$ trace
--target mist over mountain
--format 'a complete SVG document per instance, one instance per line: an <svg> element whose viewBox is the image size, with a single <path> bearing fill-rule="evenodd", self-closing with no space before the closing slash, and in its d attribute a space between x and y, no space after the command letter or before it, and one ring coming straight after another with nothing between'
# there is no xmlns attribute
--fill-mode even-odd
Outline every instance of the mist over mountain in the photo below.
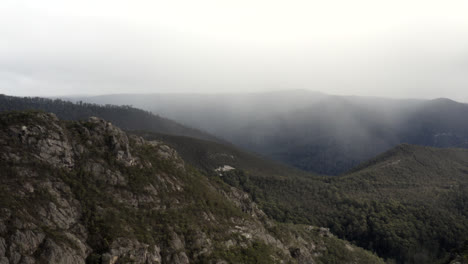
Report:
<svg viewBox="0 0 468 264"><path fill-rule="evenodd" d="M337 96L303 90L259 93L235 94L144 94L106 95L71 99L104 104L128 104L157 113L189 126L200 129L233 143L238 146L299 168L316 173L336 175L342 173L363 161L402 143L407 143L438 147L468 147L468 123L465 118L468 114L468 105L447 99L424 100L412 99L393 99L351 96Z"/></svg>

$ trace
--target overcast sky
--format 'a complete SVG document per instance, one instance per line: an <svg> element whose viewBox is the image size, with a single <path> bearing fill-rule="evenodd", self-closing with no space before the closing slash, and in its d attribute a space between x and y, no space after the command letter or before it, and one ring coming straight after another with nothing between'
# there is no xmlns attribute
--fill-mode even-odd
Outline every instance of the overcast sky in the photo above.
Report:
<svg viewBox="0 0 468 264"><path fill-rule="evenodd" d="M395 0L391 1L371 0L284 1L266 0L175 0L153 1L87 0L74 1L58 0L0 0L0 93L15 95L50 95L163 92L244 92L295 89L306 89L335 94L429 98L446 97L468 102L468 0Z"/></svg>

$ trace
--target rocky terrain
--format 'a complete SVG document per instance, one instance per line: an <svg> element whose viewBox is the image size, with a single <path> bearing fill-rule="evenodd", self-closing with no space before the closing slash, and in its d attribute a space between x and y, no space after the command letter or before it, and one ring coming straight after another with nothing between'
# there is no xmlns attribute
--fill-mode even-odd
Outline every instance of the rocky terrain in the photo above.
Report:
<svg viewBox="0 0 468 264"><path fill-rule="evenodd" d="M53 114L41 112L6 112L0 114L0 264L59 263L220 263L382 263L380 259L372 254L335 237L325 228L304 225L280 224L270 219L251 200L248 194L226 184L219 177L208 176L186 164L174 150L161 141L147 141L138 136L127 134L110 123L98 118L79 122L61 121Z"/></svg>

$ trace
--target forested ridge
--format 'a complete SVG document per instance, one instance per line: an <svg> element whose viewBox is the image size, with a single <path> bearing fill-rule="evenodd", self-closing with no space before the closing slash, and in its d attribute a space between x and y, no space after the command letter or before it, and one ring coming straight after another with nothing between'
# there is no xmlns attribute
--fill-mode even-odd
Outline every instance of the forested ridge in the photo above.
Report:
<svg viewBox="0 0 468 264"><path fill-rule="evenodd" d="M216 141L220 140L202 131L184 126L169 119L156 115L151 112L135 108L129 105L120 106L107 104L103 105L80 102L74 103L69 101L58 99L52 99L37 97L17 97L4 95L0 95L0 111L17 110L17 111L26 110L41 110L54 113L61 119L70 120L84 120L92 116L103 118L126 130L143 130L161 133L190 136L191 137Z"/></svg>
<svg viewBox="0 0 468 264"><path fill-rule="evenodd" d="M200 140L174 136L143 133L146 138L162 139L179 151L186 160L228 183L249 193L252 197L269 216L280 222L310 224L329 227L332 232L356 244L375 252L390 263L448 263L464 256L467 262L468 224L468 149L443 149L403 144L362 164L344 176L319 176L300 172L282 165L278 167L271 165L260 157L246 153L230 146ZM223 173L221 177L214 169L225 164L231 165L236 169Z"/></svg>

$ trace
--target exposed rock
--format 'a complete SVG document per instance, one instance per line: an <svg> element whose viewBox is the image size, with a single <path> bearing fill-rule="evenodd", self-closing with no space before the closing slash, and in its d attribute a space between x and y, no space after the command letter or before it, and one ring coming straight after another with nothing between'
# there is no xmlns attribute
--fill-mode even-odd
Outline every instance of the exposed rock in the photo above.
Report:
<svg viewBox="0 0 468 264"><path fill-rule="evenodd" d="M224 195L240 208L241 208L243 212L247 213L252 216L258 218L264 218L266 217L265 213L261 210L259 208L254 202L252 202L248 194L239 190L239 189L232 187L231 187L229 192L223 192Z"/></svg>
<svg viewBox="0 0 468 264"><path fill-rule="evenodd" d="M35 150L37 158L54 166L59 167L72 167L74 163L72 147L61 126L59 125L57 117L53 114L46 114L42 113L37 116L41 122L36 124L16 124L9 127L9 134L14 137L18 138L20 142ZM14 160L17 160L17 155L14 154L9 157Z"/></svg>
<svg viewBox="0 0 468 264"><path fill-rule="evenodd" d="M229 257L249 249L255 251L255 245L261 244L272 250L260 253L261 257L284 263L313 263L327 249L324 238L335 239L328 229L280 225L269 219L250 198L247 194L233 187L228 187L198 172L185 168L185 164L176 151L161 141L147 141L137 136L129 136L118 128L100 118L92 117L86 122L61 123L54 115L42 113L17 114L17 119L0 128L0 165L8 170L4 177L0 177L0 264L37 263L68 263L72 264L97 263L113 264L122 263L137 263L154 264L169 263L182 264L202 262L215 263L232 263ZM220 171L233 170L231 166L224 166ZM270 230L279 228L281 236ZM343 244L343 250L354 252ZM234 251L225 255L218 252Z"/></svg>
<svg viewBox="0 0 468 264"><path fill-rule="evenodd" d="M138 242L138 241L125 238L120 238L112 243L110 252L103 254L102 259L102 263L107 263L112 264L124 261L136 263L155 264L160 264L161 260L160 249L156 246L150 246L146 244Z"/></svg>
<svg viewBox="0 0 468 264"><path fill-rule="evenodd" d="M111 123L99 118L95 117L90 117L88 121L94 125L92 131L90 131L92 137L99 139L103 141L107 144L110 149L116 156L117 160L121 162L127 166L132 166L137 165L137 160L131 154L129 144L129 140L126 133L111 124Z"/></svg>
<svg viewBox="0 0 468 264"><path fill-rule="evenodd" d="M86 255L82 255L79 251L77 251L72 248L64 246L61 246L55 242L51 239L46 239L42 246L37 258L39 260L47 263L68 264L84 264L85 262Z"/></svg>
<svg viewBox="0 0 468 264"><path fill-rule="evenodd" d="M225 165L221 167L215 169L215 171L220 172L227 172L235 169L235 168L229 165Z"/></svg>
<svg viewBox="0 0 468 264"><path fill-rule="evenodd" d="M178 252L171 255L167 258L167 262L169 263L178 264L189 264L190 262L185 252Z"/></svg>
<svg viewBox="0 0 468 264"><path fill-rule="evenodd" d="M23 255L32 255L39 245L43 241L45 237L45 233L36 233L30 230L25 230L24 232L16 230L14 234L10 237L10 250L14 250L18 252Z"/></svg>
<svg viewBox="0 0 468 264"><path fill-rule="evenodd" d="M7 247L5 239L2 237L0 237L0 260L3 257L5 257Z"/></svg>

